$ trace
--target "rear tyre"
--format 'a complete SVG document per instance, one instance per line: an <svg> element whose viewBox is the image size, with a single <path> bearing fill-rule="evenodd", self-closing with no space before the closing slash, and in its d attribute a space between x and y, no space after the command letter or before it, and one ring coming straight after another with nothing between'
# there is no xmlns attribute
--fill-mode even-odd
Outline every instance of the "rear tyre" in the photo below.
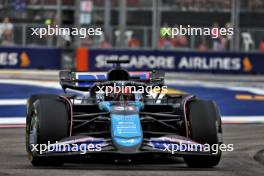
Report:
<svg viewBox="0 0 264 176"><path fill-rule="evenodd" d="M70 115L67 106L66 102L57 95L33 95L28 101L27 109L26 132L26 146L30 161L31 161L32 165L37 166L58 166L63 164L63 162L57 158L53 157L48 157L42 156L36 151L32 151L32 144L48 144L48 142L53 143L62 139L68 136L69 132L69 123Z"/></svg>
<svg viewBox="0 0 264 176"><path fill-rule="evenodd" d="M203 144L208 143L211 147L211 145L216 144L220 145L222 141L218 137L218 135L222 133L221 125L221 121L219 112L215 104L211 101L196 100L191 102L190 102L188 106L189 122L190 127L191 139L199 143ZM184 157L184 159L186 163L189 167L212 167L216 166L219 162L221 158L221 151L219 150L218 149L217 154L213 154L209 156L188 156Z"/></svg>

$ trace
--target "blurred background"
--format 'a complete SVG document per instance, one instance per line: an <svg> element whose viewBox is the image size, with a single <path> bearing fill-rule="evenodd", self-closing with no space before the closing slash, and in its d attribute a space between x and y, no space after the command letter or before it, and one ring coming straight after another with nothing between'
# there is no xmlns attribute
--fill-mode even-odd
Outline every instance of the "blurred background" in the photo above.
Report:
<svg viewBox="0 0 264 176"><path fill-rule="evenodd" d="M78 47L101 48L129 48L181 50L204 51L235 51L258 52L264 52L264 24L263 20L264 10L264 1L260 0L151 0L113 0L109 1L105 0L82 0L78 1L70 0L0 0L0 20L1 18L0 36L1 46L21 46L44 47L57 47L71 49ZM222 37L218 40L214 40L209 36L179 36L172 40L166 41L162 40L159 36L159 30L161 26L168 26L187 25L189 24L194 27L234 27L236 32L232 38L228 38ZM45 40L36 38L31 36L31 27L44 27L50 24L65 27L80 27L99 26L103 28L104 36L81 39L77 37L64 38L58 37L46 37ZM220 47L214 44L216 41Z"/></svg>

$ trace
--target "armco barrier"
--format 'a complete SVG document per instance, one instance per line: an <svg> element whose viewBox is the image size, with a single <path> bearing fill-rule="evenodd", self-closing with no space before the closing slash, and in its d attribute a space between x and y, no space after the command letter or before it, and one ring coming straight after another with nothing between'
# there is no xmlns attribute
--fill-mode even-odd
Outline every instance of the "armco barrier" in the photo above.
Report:
<svg viewBox="0 0 264 176"><path fill-rule="evenodd" d="M130 64L124 65L128 70L162 70L166 71L179 72L191 72L214 73L248 74L264 74L264 54L260 53L233 53L211 52L179 52L175 51L141 50L116 50L86 49L87 54L87 63L81 58L78 59L81 60L82 64L79 63L77 58L77 70L84 71L84 70L95 71L102 71L107 70L113 66L106 64L106 60L111 59L115 59L119 57L121 59L128 59L131 61ZM83 48L80 52L84 52ZM79 69L78 65L82 65Z"/></svg>
<svg viewBox="0 0 264 176"><path fill-rule="evenodd" d="M61 67L61 50L56 48L21 48L13 47L0 47L0 68L22 69L60 69Z"/></svg>

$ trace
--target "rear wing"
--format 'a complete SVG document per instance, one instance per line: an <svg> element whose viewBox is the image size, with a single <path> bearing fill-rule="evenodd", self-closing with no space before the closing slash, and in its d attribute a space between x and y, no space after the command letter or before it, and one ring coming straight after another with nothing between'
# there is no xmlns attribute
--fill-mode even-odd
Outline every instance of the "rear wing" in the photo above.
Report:
<svg viewBox="0 0 264 176"><path fill-rule="evenodd" d="M63 90L70 89L78 90L83 91L89 91L90 87L92 87L95 83L107 81L107 72L82 72L64 71L60 71L59 75L60 79L60 83L63 89ZM164 72L148 71L144 71L142 72L129 72L130 78L129 80L132 81L142 82L149 83L160 82L164 83Z"/></svg>

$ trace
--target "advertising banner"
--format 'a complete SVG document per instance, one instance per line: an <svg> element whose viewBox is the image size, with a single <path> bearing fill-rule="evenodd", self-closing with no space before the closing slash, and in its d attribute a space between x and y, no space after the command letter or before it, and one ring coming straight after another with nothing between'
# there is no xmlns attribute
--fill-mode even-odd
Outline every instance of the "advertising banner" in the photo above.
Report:
<svg viewBox="0 0 264 176"><path fill-rule="evenodd" d="M52 48L24 48L18 47L20 48L14 47L0 47L0 68L19 69L60 69L61 67L61 51L60 49Z"/></svg>
<svg viewBox="0 0 264 176"><path fill-rule="evenodd" d="M131 60L129 64L122 65L129 70L162 70L172 72L194 72L215 73L248 74L264 74L264 54L260 53L241 53L207 52L187 52L169 51L147 50L111 50L91 49L87 50L88 64L87 69L90 71L104 71L109 69L113 67L113 65L106 64L106 60L113 59L126 59Z"/></svg>

